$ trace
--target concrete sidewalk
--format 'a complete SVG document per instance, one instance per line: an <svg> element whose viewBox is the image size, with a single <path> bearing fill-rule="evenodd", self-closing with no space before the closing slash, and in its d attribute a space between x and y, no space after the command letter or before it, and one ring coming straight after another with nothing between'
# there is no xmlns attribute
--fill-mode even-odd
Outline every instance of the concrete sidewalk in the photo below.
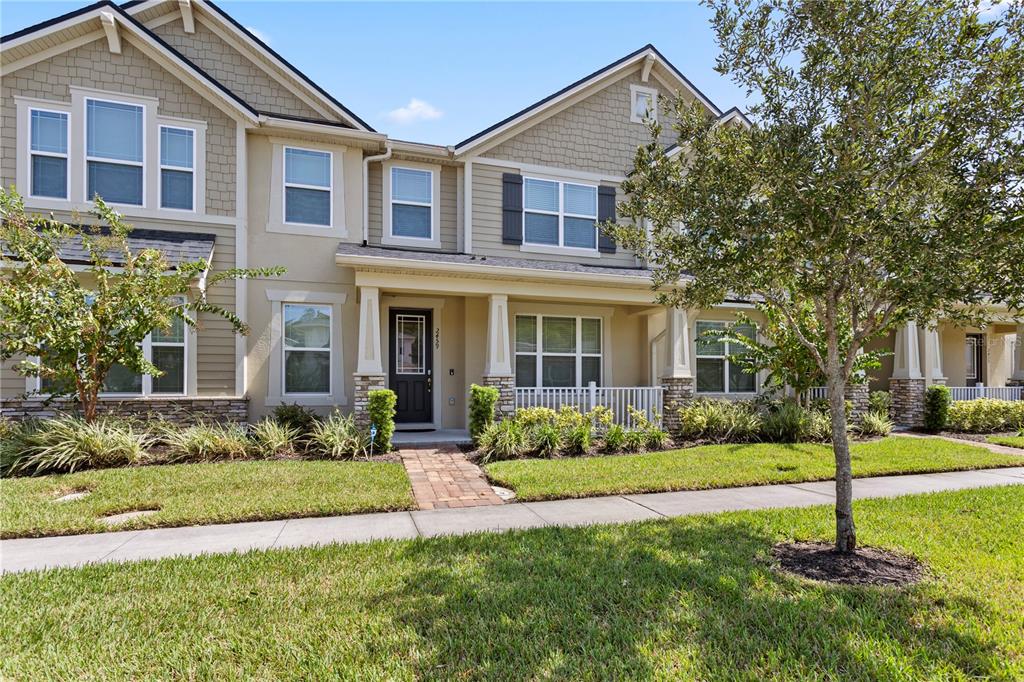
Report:
<svg viewBox="0 0 1024 682"><path fill-rule="evenodd" d="M363 542L375 539L407 539L546 526L569 526L637 521L723 511L812 506L833 503L834 482L819 482L589 498L456 509L445 509L157 529L45 538L0 541L0 572L5 573L54 567L69 567L92 563L119 562L187 555L229 553L258 549L299 547L335 543ZM855 479L854 494L856 498L882 497L1024 483L1024 467Z"/></svg>

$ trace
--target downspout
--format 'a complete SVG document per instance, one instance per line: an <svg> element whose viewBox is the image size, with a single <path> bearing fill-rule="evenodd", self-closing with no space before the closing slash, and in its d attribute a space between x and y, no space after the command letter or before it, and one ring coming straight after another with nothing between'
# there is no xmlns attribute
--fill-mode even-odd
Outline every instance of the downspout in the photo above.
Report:
<svg viewBox="0 0 1024 682"><path fill-rule="evenodd" d="M369 234L369 214L368 199L369 193L368 188L369 164L373 162L385 161L391 158L392 154L391 141L385 141L385 153L378 155L363 158L363 179L362 195L363 203L363 234L362 245L367 247Z"/></svg>

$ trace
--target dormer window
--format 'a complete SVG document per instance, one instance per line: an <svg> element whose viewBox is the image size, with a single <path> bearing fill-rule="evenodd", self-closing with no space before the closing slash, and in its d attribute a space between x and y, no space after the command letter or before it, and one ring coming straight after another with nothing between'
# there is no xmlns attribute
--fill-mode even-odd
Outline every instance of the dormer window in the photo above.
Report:
<svg viewBox="0 0 1024 682"><path fill-rule="evenodd" d="M631 122L645 123L651 120L657 120L658 106L657 98L658 94L656 89L637 85L630 85L631 105Z"/></svg>

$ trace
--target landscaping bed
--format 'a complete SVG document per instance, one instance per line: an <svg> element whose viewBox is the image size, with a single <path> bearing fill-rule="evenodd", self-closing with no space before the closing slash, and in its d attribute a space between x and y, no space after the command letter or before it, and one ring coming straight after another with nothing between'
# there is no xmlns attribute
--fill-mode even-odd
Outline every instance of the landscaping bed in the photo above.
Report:
<svg viewBox="0 0 1024 682"><path fill-rule="evenodd" d="M710 445L637 455L544 459L524 459L489 463L483 469L494 484L515 490L518 499L525 501L621 494L729 487L832 479L835 471L834 456L830 446L816 443L785 444L771 443ZM959 470L1023 465L1024 457L994 453L980 447L937 439L893 437L851 444L852 472L856 477Z"/></svg>
<svg viewBox="0 0 1024 682"><path fill-rule="evenodd" d="M0 537L7 538L74 534L156 527L222 523L409 509L415 508L409 481L401 464L386 462L324 461L297 461L277 460L209 463L112 468L57 475L6 479L2 481L3 494L0 498ZM104 519L112 515L155 509L155 513L131 516L116 524ZM68 494L74 499L57 501Z"/></svg>
<svg viewBox="0 0 1024 682"><path fill-rule="evenodd" d="M1011 530L1024 527L1024 485L854 502L860 543L918 559L926 569L923 581L910 587L838 586L794 577L777 570L771 551L777 543L831 538L835 524L831 506L721 514L624 525L544 529L414 541L396 541L106 565L9 575L0 579L1 676L7 679L503 679L1021 679L1024 675L1024 538Z"/></svg>

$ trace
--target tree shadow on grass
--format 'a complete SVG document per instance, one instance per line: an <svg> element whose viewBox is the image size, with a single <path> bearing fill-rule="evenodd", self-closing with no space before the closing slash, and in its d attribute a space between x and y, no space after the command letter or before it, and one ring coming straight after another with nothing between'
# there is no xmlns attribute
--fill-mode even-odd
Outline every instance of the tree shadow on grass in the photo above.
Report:
<svg viewBox="0 0 1024 682"><path fill-rule="evenodd" d="M484 535L409 544L401 553L416 567L395 592L380 599L399 622L416 632L422 644L415 671L418 678L582 679L815 677L882 680L931 676L999 676L996 648L957 628L956 612L984 619L988 614L982 602L945 596L938 585L923 584L906 590L818 585L775 573L766 560L775 535L744 521L704 519L690 522L662 522L580 529L543 529L504 535Z"/></svg>

